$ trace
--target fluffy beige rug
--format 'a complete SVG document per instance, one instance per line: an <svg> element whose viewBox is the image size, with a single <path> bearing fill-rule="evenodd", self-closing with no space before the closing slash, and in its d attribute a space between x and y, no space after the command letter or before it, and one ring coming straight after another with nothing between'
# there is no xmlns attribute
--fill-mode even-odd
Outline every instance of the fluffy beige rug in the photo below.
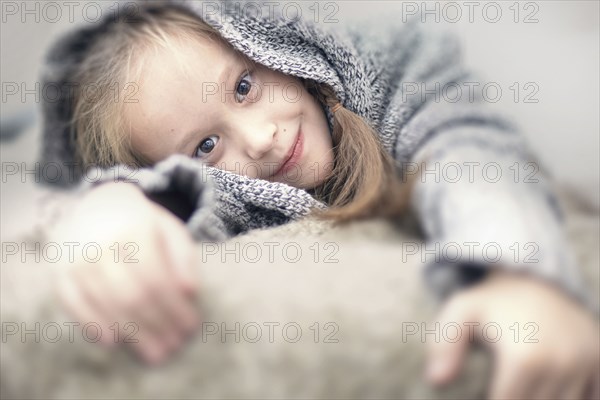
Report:
<svg viewBox="0 0 600 400"><path fill-rule="evenodd" d="M482 350L471 351L464 373L456 383L444 390L437 391L427 385L422 378L426 346L420 334L410 334L410 329L433 326L437 305L424 286L420 254L407 256L400 245L404 241L415 241L408 228L381 221L356 223L344 228L332 228L326 224L308 220L272 229L252 232L226 243L231 255L212 246L199 245L198 277L202 288L200 298L204 327L176 357L162 367L149 369L121 348L108 352L85 340L79 328L70 333L67 323L73 319L63 313L52 292L52 282L60 266L27 256L23 263L18 256L3 257L1 289L2 349L1 356L1 398L74 398L391 398L434 399L483 398L491 369L490 357ZM568 235L580 259L590 292L599 293L599 218L562 191L561 200L566 207ZM24 242L32 246L39 239L42 226L32 224L4 241ZM88 341L94 337L94 329L88 331Z"/></svg>

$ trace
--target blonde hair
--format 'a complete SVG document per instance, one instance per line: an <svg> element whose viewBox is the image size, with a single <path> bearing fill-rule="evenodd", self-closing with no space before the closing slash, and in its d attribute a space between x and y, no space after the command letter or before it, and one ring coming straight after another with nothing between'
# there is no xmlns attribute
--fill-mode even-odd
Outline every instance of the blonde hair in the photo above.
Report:
<svg viewBox="0 0 600 400"><path fill-rule="evenodd" d="M230 45L220 37L217 31L183 9L172 5L139 7L139 12L132 14L123 13L106 21L100 28L103 34L92 44L74 77L74 81L79 83L74 92L74 102L71 133L75 140L78 160L84 166L91 164L107 167L120 163L135 167L147 166L150 162L132 148L122 105L135 100L135 94L138 87L134 82L139 82L143 65L144 55L150 50L156 51L159 47L172 49L175 38L185 39L199 36L209 40L218 40L225 45ZM89 88L96 88L94 96L89 95Z"/></svg>
<svg viewBox="0 0 600 400"><path fill-rule="evenodd" d="M232 47L216 31L201 19L184 9L171 5L142 7L136 15L123 16L102 28L106 32L92 46L75 76L80 89L75 91L72 130L76 143L79 160L83 166L93 164L105 167L121 164L137 167L147 166L151 163L133 149L120 102L127 94L118 92L119 101L115 101L114 85L127 90L126 83L137 81L141 74L143 53L158 46L169 48L175 38L191 38L199 36ZM383 148L374 129L360 116L341 106L335 113L332 136L335 156L333 169L325 182L310 191L312 195L330 206L325 212L315 210L316 216L341 222L368 217L402 215L407 208L410 185L401 184L391 157ZM308 80L302 79L305 88L325 106L332 107L339 102L333 90L327 85ZM81 88L93 86L99 89L96 97L90 99Z"/></svg>

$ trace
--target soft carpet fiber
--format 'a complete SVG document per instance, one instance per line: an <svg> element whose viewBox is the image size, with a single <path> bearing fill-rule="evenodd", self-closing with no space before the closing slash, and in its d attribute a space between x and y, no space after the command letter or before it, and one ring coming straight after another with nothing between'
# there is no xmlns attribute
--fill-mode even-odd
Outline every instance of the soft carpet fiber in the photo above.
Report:
<svg viewBox="0 0 600 400"><path fill-rule="evenodd" d="M460 380L440 392L428 386L422 378L426 345L420 334L422 327L433 330L437 303L428 292L421 276L421 254L408 255L401 243L420 243L410 226L382 221L358 222L338 229L321 222L306 220L266 230L256 230L216 247L200 243L198 272L203 328L169 363L157 368L147 368L121 347L109 352L84 339L79 327L70 335L66 322L74 320L62 311L52 290L54 280L62 265L44 262L36 263L33 256L27 256L24 264L18 256L6 256L2 268L2 316L1 389L2 398L90 398L400 398L421 399L480 398L484 396L491 369L491 358L482 349L473 349ZM600 220L563 191L560 198L566 210L568 236L581 262L586 283L598 301ZM4 240L32 244L44 238L44 223L39 222ZM61 337L55 341L57 325L61 327ZM22 336L22 327L35 332ZM94 329L90 329L87 337L94 338ZM425 341L436 340L430 333ZM10 334L17 325L19 332Z"/></svg>

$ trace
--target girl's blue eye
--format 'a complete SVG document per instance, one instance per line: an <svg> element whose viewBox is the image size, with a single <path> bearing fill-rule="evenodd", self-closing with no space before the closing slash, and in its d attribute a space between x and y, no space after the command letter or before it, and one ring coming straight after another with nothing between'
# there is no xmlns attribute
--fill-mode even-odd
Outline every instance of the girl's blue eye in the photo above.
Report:
<svg viewBox="0 0 600 400"><path fill-rule="evenodd" d="M195 152L194 157L201 158L207 155L213 151L219 139L218 136L213 135L203 140L197 148Z"/></svg>
<svg viewBox="0 0 600 400"><path fill-rule="evenodd" d="M250 91L251 91L252 87L252 85L251 80L245 79L246 77L250 77L250 72L248 72L244 74L242 78L237 85L236 90L236 100L240 101L240 102L244 100L238 100L238 94L242 96L247 96Z"/></svg>
<svg viewBox="0 0 600 400"><path fill-rule="evenodd" d="M219 140L219 136L212 135L202 141L196 149L193 156L197 158L201 158L205 157L213 151L217 144ZM246 71L238 82L236 86L236 100L243 101L238 99L238 95L245 96L250 92L252 88L252 84L251 79L245 79L250 77L251 71Z"/></svg>

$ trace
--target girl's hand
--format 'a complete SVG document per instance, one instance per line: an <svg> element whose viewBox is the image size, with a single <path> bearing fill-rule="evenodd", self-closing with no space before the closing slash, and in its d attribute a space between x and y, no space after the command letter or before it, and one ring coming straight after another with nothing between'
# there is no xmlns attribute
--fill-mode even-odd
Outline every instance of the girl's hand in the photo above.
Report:
<svg viewBox="0 0 600 400"><path fill-rule="evenodd" d="M460 370L470 340L466 323L471 322L479 323L474 330L474 339L491 349L494 357L494 370L489 397L495 399L598 399L600 395L600 365L599 324L598 319L556 288L535 278L502 271L493 271L483 282L457 294L450 298L441 313L440 324L455 323L464 328L460 339L454 343L442 340L438 343L433 342L429 348L427 378L432 384L440 385L448 383L454 379ZM497 329L491 328L486 335L481 328L488 323L497 323L503 336L494 344ZM524 329L526 323L531 323L528 330Z"/></svg>
<svg viewBox="0 0 600 400"><path fill-rule="evenodd" d="M132 347L147 363L159 363L183 343L183 338L198 326L198 317L194 299L197 289L193 267L195 262L194 243L182 222L158 205L153 203L145 197L139 188L127 183L108 183L92 190L85 195L55 233L61 242L76 242L79 250L89 244L88 256L83 250L74 252L75 256L65 267L59 279L58 294L66 306L82 324L96 322L100 328L100 342L108 346L121 342ZM101 256L96 259L96 248L101 249Z"/></svg>

